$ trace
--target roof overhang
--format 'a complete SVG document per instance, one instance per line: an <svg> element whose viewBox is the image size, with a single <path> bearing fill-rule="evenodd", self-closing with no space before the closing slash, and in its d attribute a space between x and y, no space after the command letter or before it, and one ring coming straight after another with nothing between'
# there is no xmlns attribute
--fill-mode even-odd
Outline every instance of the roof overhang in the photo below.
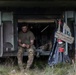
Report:
<svg viewBox="0 0 76 75"><path fill-rule="evenodd" d="M10 1L0 1L0 7L24 7L28 8L32 7L30 8L35 7L45 8L50 7L76 7L76 2L74 1L64 1L66 0L62 1L57 0L51 1L52 0L47 0L41 1L43 0L39 1L41 0L37 1L39 0L33 0L29 1L31 0L25 1L13 0L14 1L8 0Z"/></svg>

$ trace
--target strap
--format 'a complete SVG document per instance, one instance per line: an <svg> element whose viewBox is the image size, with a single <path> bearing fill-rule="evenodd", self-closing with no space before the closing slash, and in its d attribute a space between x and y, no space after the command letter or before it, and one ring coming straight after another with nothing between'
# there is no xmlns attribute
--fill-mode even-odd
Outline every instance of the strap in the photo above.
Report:
<svg viewBox="0 0 76 75"><path fill-rule="evenodd" d="M59 19L58 24L58 30L60 33L60 31L61 19Z"/></svg>

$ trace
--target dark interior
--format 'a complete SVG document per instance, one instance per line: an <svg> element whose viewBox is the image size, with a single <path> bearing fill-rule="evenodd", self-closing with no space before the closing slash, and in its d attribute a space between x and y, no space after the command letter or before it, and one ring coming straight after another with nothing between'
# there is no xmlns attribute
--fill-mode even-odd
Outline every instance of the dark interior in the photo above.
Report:
<svg viewBox="0 0 76 75"><path fill-rule="evenodd" d="M36 40L35 38L35 43L34 43L36 48L37 48L49 42L49 41L53 42L54 37L54 33L56 29L56 24L54 23L28 23L29 27L29 29L34 33ZM22 31L21 30L22 23L18 23L18 32Z"/></svg>

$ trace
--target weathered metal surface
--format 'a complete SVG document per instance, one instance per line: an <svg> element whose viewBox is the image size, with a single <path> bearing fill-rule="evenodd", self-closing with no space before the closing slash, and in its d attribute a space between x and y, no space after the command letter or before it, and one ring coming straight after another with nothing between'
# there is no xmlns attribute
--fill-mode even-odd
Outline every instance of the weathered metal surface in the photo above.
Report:
<svg viewBox="0 0 76 75"><path fill-rule="evenodd" d="M5 48L5 44L9 45L6 43L10 43L12 45L11 50L11 51L15 50L14 47L14 28L12 27L14 27L12 23L12 21L6 21L8 22L3 22L3 39L4 43L3 41L4 45L4 49ZM6 49L8 48L10 47L6 47Z"/></svg>
<svg viewBox="0 0 76 75"><path fill-rule="evenodd" d="M2 15L2 19L1 17L2 21L12 21L13 23L13 12L3 12Z"/></svg>
<svg viewBox="0 0 76 75"><path fill-rule="evenodd" d="M50 53L50 51L44 51L41 49L36 49L36 51L35 56L39 55L40 56L48 56ZM2 57L11 56L9 57L17 56L17 51L13 51L11 52L5 52ZM24 52L24 56L27 56L28 53L26 52Z"/></svg>
<svg viewBox="0 0 76 75"><path fill-rule="evenodd" d="M2 21L1 19L3 17L1 15L1 11L0 13L0 26Z"/></svg>
<svg viewBox="0 0 76 75"><path fill-rule="evenodd" d="M0 57L2 57L3 53L3 25L1 25L0 28Z"/></svg>
<svg viewBox="0 0 76 75"><path fill-rule="evenodd" d="M76 5L75 1L71 0L73 1L52 1L50 0L46 1L48 0L43 1L35 0L36 1L31 0L27 1L28 0L23 1L19 1L15 0L17 1L13 0L15 1L0 1L0 7L52 7L50 6L57 7L76 7Z"/></svg>
<svg viewBox="0 0 76 75"><path fill-rule="evenodd" d="M55 37L64 41L70 44L72 44L74 40L74 38L65 34L61 32L57 31L55 34Z"/></svg>

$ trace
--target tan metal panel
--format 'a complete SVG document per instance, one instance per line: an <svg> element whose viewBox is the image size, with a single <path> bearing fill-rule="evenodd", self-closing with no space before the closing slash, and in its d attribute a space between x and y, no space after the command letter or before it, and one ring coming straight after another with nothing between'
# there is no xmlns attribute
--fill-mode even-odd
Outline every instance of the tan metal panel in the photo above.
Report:
<svg viewBox="0 0 76 75"><path fill-rule="evenodd" d="M49 20L45 19L28 19L24 20L20 19L18 21L19 23L23 22L32 23L48 23L51 22L49 23L54 22L56 21L53 19L47 19Z"/></svg>

